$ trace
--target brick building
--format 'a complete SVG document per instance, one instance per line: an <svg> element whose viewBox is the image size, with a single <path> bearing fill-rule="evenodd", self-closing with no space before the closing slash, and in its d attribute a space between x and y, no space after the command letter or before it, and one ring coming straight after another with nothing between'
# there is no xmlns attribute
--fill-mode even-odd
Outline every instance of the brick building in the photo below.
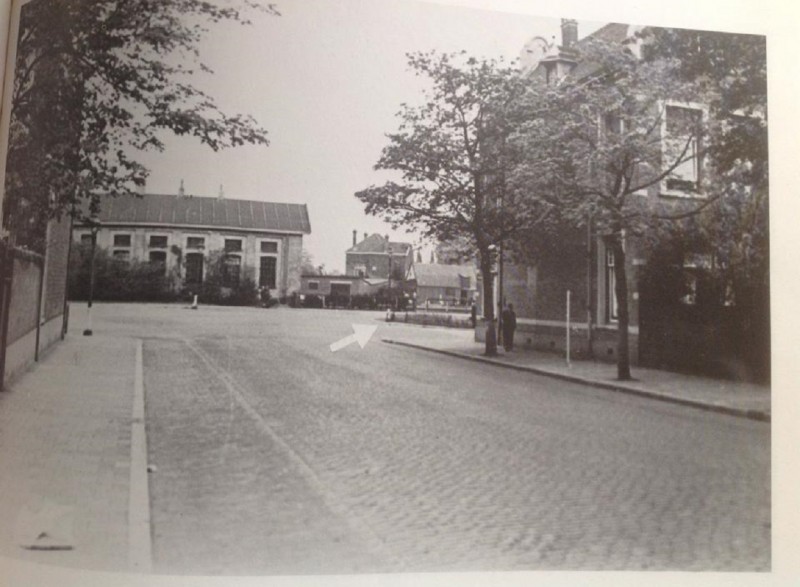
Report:
<svg viewBox="0 0 800 587"><path fill-rule="evenodd" d="M97 247L107 249L114 258L162 264L166 273L176 276L175 287L197 287L205 280L211 255L222 255L223 283L234 285L244 278L252 279L257 287L268 289L273 297L287 296L300 289L302 238L311 231L306 205L207 197L146 194L141 196L122 196L105 198L98 218ZM74 240L90 244L92 228L85 224L75 224Z"/></svg>
<svg viewBox="0 0 800 587"><path fill-rule="evenodd" d="M390 279L403 282L413 263L413 247L408 243L390 241L388 236L382 236L376 233L371 235L364 234L364 239L357 243L357 232L353 230L353 246L346 251L346 274L364 277Z"/></svg>
<svg viewBox="0 0 800 587"><path fill-rule="evenodd" d="M472 265L424 264L416 262L410 269L407 279L409 287L415 291L417 307L421 307L424 303L456 305L466 306L472 303L476 297L477 291L476 268Z"/></svg>
<svg viewBox="0 0 800 587"><path fill-rule="evenodd" d="M543 254L529 265L517 265L505 260L501 285L498 275L493 276L495 297L499 304L513 303L518 316L515 342L522 347L564 351L566 342L567 290L570 294L571 351L574 356L591 356L600 360L617 361L617 325L618 305L615 293L614 259L605 237L589 227L562 234L552 252ZM710 255L686 254L683 265L674 268L678 280L687 289L680 319L665 320L658 317L664 311L657 300L659 287L668 287L647 271L651 261L638 239L628 237L624 239L629 298L629 338L631 364L705 371L738 376L726 367L739 359L731 356L737 343L732 343L722 317L716 322L696 319L700 314L693 306L700 276L714 262ZM584 77L593 73L593 64L580 62L574 49L590 38L612 43L626 43L635 56L641 53L641 40L635 36L642 28L612 22L579 41L577 21L563 19L561 46L536 36L522 51L526 75L552 85L567 76ZM701 187L704 164L701 146L696 142L688 144L689 157L666 178L635 195L676 206L703 198ZM659 133L662 149L669 148L671 126L684 119L706 122L708 107L702 104L672 101L665 95ZM604 132L614 132L613 119L598 122ZM476 338L483 341L484 329L479 325L476 329ZM720 317L727 310L720 308Z"/></svg>

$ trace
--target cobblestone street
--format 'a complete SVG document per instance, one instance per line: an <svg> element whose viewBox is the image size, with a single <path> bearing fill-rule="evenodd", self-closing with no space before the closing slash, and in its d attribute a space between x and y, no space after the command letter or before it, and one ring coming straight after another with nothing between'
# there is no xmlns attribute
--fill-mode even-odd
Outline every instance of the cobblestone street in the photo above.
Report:
<svg viewBox="0 0 800 587"><path fill-rule="evenodd" d="M161 573L258 574L571 569L764 571L770 569L770 425L378 343L377 336L362 350L355 344L333 354L327 345L352 333L351 323L379 323L371 313L205 309L193 313L173 308L122 306L106 316L105 328L119 335L143 338L149 462L156 468L150 477L154 570Z"/></svg>

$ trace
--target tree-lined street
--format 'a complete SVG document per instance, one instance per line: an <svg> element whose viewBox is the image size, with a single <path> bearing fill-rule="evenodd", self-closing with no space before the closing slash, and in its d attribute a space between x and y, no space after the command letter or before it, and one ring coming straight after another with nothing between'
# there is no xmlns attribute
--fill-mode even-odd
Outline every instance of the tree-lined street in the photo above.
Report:
<svg viewBox="0 0 800 587"><path fill-rule="evenodd" d="M270 311L205 308L193 313L171 306L101 306L106 333L143 338L149 460L154 571L174 573L327 573L381 571L580 569L767 570L770 565L769 425L632 397L383 344L379 337L418 327L374 322L375 314L314 311ZM351 333L353 322L379 323L378 332L362 351L356 344L332 354L328 344Z"/></svg>

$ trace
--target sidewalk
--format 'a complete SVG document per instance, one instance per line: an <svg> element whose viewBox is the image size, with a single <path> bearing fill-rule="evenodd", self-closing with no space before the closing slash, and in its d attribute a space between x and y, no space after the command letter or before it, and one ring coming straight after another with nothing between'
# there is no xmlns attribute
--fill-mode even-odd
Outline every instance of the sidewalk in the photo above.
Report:
<svg viewBox="0 0 800 587"><path fill-rule="evenodd" d="M146 482L146 471L138 471L136 452L142 448L132 437L135 422L134 405L137 362L137 339L101 336L85 337L73 332L36 365L0 395L0 516L0 556L37 563L92 570L118 571L147 570L138 567L136 536L130 528L140 514L131 487Z"/></svg>
<svg viewBox="0 0 800 587"><path fill-rule="evenodd" d="M507 354L500 348L498 357L490 358L483 356L485 344L475 342L473 331L421 328L403 328L383 337L383 342L425 350L508 368L525 371L601 388L638 395L660 400L762 421L770 421L771 396L769 387L753 384L714 379L632 366L632 374L636 381L622 382L616 380L616 364L591 361L573 361L569 367L562 355L528 350L515 350Z"/></svg>

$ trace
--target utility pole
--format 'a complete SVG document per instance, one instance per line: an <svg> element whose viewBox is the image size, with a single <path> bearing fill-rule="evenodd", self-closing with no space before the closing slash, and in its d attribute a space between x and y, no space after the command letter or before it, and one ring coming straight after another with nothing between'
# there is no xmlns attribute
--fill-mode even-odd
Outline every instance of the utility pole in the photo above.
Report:
<svg viewBox="0 0 800 587"><path fill-rule="evenodd" d="M90 282L88 303L87 310L87 327L83 332L83 336L93 336L92 323L92 315L91 311L93 302L93 294L95 278L95 259L97 234L99 227L93 223L91 231L91 246L90 269Z"/></svg>

